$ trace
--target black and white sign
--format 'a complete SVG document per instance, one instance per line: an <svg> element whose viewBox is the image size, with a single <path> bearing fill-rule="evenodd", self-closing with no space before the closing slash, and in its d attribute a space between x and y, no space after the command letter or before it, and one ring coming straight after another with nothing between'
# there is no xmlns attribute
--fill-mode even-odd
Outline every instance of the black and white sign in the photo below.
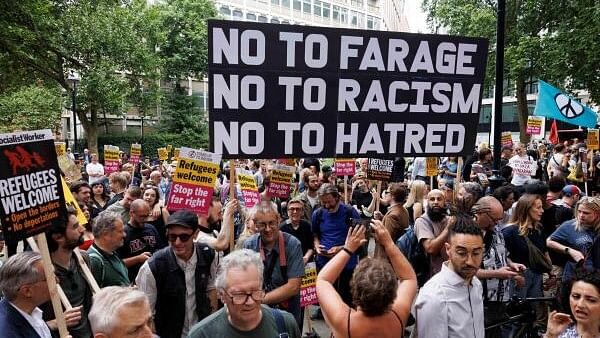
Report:
<svg viewBox="0 0 600 338"><path fill-rule="evenodd" d="M209 22L209 110L211 150L228 158L337 157L371 157L468 155L474 149L484 77L488 43L485 39L389 32L355 30L214 20Z"/></svg>

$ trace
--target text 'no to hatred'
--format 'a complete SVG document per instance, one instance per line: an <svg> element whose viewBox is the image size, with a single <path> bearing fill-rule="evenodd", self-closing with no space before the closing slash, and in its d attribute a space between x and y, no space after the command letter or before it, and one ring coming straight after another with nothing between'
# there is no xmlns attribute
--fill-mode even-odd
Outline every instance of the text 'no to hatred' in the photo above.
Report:
<svg viewBox="0 0 600 338"><path fill-rule="evenodd" d="M210 21L209 26L209 71L211 147L213 151L227 157L343 156L444 155L470 153L474 146L487 52L487 41L483 39L389 32L349 30L328 28L221 21Z"/></svg>

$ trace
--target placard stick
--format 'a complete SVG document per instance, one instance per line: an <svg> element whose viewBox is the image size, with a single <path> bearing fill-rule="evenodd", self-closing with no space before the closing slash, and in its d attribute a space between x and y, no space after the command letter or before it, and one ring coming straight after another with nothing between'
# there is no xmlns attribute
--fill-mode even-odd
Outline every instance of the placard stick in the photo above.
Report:
<svg viewBox="0 0 600 338"><path fill-rule="evenodd" d="M381 181L377 181L377 188L376 190L377 196L375 208L375 211L379 211L380 207L380 203L381 187L382 183Z"/></svg>
<svg viewBox="0 0 600 338"><path fill-rule="evenodd" d="M348 204L348 182L348 176L346 175L344 175L344 203L347 204Z"/></svg>
<svg viewBox="0 0 600 338"><path fill-rule="evenodd" d="M430 176L430 190L434 189L433 188L434 178L433 176Z"/></svg>
<svg viewBox="0 0 600 338"><path fill-rule="evenodd" d="M232 160L232 163L230 163L230 181L229 185L230 201L232 201L236 198L235 183L235 176L236 174L235 167ZM235 246L235 235L234 222L232 222L231 225L231 231L229 249L231 253L234 250Z"/></svg>
<svg viewBox="0 0 600 338"><path fill-rule="evenodd" d="M73 251L77 258L77 260L83 272L84 276L90 287L93 295L94 294L96 293L100 290L99 286L87 264L83 258L79 250L80 249L77 249Z"/></svg>
<svg viewBox="0 0 600 338"><path fill-rule="evenodd" d="M51 260L45 235L43 232L42 234L36 235L37 242L41 253L44 267L45 275L49 290L52 304L55 315L60 337L64 338L69 335L66 324L63 311L57 290L57 285L54 271L54 267Z"/></svg>
<svg viewBox="0 0 600 338"><path fill-rule="evenodd" d="M456 201L456 195L458 188L462 175L463 165L463 161L462 157L459 156L458 158L457 171L456 176L454 181L453 198L453 202L455 205Z"/></svg>
<svg viewBox="0 0 600 338"><path fill-rule="evenodd" d="M312 332L312 321L309 314L310 311L307 310L309 310L309 306L308 306L305 308L304 315L307 325L307 332L310 333Z"/></svg>
<svg viewBox="0 0 600 338"><path fill-rule="evenodd" d="M72 309L72 306L66 295L59 284L57 284L56 287L61 303L62 303L66 310L68 310ZM40 253L39 247L33 238L30 237L26 239L29 245L35 253L36 252Z"/></svg>

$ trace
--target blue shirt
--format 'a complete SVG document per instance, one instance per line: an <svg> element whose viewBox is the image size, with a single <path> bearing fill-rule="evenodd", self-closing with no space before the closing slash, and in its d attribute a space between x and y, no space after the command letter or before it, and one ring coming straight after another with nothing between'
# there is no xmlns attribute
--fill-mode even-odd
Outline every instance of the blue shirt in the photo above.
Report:
<svg viewBox="0 0 600 338"><path fill-rule="evenodd" d="M349 216L355 220L360 221L360 216L356 210L350 206L340 203L337 211L332 213L323 208L316 209L313 213L311 219L313 234L318 237L322 246L327 250L335 246L344 245L349 229ZM346 265L344 269L353 269L359 261L357 255L353 255ZM322 256L317 256L317 264L320 268L326 264L329 258Z"/></svg>
<svg viewBox="0 0 600 338"><path fill-rule="evenodd" d="M574 219L565 222L562 224L551 234L550 239L568 247L580 251L585 256L590 251L595 235L594 229L586 229L582 231L576 231L575 226L576 220ZM574 274L576 263L569 259L565 265L562 280L565 281L569 281Z"/></svg>

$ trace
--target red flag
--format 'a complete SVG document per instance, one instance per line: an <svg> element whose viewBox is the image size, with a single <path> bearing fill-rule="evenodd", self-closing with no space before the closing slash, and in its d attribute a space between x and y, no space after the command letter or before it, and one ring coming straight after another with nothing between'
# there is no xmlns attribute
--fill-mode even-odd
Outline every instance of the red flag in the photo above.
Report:
<svg viewBox="0 0 600 338"><path fill-rule="evenodd" d="M553 144L555 145L559 143L558 130L556 120L553 120L553 124L552 122L549 138L549 141Z"/></svg>

